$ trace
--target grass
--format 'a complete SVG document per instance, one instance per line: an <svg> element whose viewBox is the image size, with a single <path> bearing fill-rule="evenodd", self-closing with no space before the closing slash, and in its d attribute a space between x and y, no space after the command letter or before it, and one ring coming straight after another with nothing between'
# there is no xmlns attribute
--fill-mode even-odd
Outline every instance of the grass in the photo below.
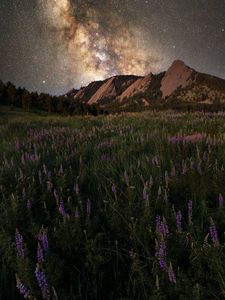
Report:
<svg viewBox="0 0 225 300"><path fill-rule="evenodd" d="M0 170L0 260L1 267L0 278L0 299L20 299L20 292L31 299L189 299L223 299L225 295L225 273L224 246L225 212L223 196L225 196L225 134L225 114L216 114L160 112L147 112L109 116L76 118L34 113L26 113L19 110L11 111L7 108L0 108L0 149L1 153Z"/></svg>

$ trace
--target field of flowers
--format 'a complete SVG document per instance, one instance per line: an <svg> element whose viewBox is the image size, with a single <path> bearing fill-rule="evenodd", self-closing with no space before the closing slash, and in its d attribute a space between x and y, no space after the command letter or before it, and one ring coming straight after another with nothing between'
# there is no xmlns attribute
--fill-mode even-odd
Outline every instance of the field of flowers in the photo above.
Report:
<svg viewBox="0 0 225 300"><path fill-rule="evenodd" d="M62 300L85 299L113 300L124 299L194 299L225 299L225 208L224 204L225 190L225 114L182 113L166 112L159 113L150 112L112 116L76 118L51 116L41 116L22 113L0 114L0 299L58 299Z"/></svg>

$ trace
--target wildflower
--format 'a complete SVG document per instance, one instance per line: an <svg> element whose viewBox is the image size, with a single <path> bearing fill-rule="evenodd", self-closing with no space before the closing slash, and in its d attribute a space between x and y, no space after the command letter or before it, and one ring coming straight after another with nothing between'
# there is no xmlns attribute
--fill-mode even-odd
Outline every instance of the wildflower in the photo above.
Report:
<svg viewBox="0 0 225 300"><path fill-rule="evenodd" d="M161 224L161 217L158 215L156 215L156 231L160 232Z"/></svg>
<svg viewBox="0 0 225 300"><path fill-rule="evenodd" d="M181 211L178 211L176 215L176 219L177 231L180 233L182 230L182 222L181 224L182 216Z"/></svg>
<svg viewBox="0 0 225 300"><path fill-rule="evenodd" d="M113 183L112 187L112 191L115 196L116 194L116 187Z"/></svg>
<svg viewBox="0 0 225 300"><path fill-rule="evenodd" d="M37 255L37 259L38 263L40 263L44 262L44 257L43 250L38 242Z"/></svg>
<svg viewBox="0 0 225 300"><path fill-rule="evenodd" d="M16 276L16 286L22 296L26 299L32 298L31 297L31 293L30 291L24 284L20 279L17 274Z"/></svg>
<svg viewBox="0 0 225 300"><path fill-rule="evenodd" d="M167 270L166 258L167 254L166 244L165 240L161 240L159 243L156 239L156 245L155 250L156 248L155 257L158 259L160 268L166 270Z"/></svg>
<svg viewBox="0 0 225 300"><path fill-rule="evenodd" d="M169 232L168 226L165 218L163 218L163 221L161 223L161 233L164 238L168 236Z"/></svg>
<svg viewBox="0 0 225 300"><path fill-rule="evenodd" d="M16 228L15 239L15 240L17 251L18 253L21 258L24 258L25 255L23 243L23 238L22 236Z"/></svg>
<svg viewBox="0 0 225 300"><path fill-rule="evenodd" d="M168 236L169 232L168 226L165 218L164 217L162 221L161 222L161 218L158 214L156 217L156 231L160 234L161 234L163 238L164 238Z"/></svg>
<svg viewBox="0 0 225 300"><path fill-rule="evenodd" d="M219 243L217 231L216 227L212 219L211 221L211 225L209 230L210 232L210 236L213 242L214 246L215 247L219 246Z"/></svg>
<svg viewBox="0 0 225 300"><path fill-rule="evenodd" d="M37 263L36 271L35 269L35 275L39 286L41 290L43 299L45 300L49 300L50 298L50 293L48 284L46 276L43 270L42 271Z"/></svg>
<svg viewBox="0 0 225 300"><path fill-rule="evenodd" d="M42 245L45 252L47 252L49 248L49 246L47 234L45 230L42 235Z"/></svg>

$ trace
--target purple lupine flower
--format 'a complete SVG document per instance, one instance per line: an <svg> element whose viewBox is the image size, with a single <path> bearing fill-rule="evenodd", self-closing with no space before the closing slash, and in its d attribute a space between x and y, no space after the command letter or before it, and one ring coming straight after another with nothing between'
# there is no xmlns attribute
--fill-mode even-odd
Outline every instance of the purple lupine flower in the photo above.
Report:
<svg viewBox="0 0 225 300"><path fill-rule="evenodd" d="M222 195L223 194L219 194L219 198L218 199L219 203L219 207L223 207L224 205L224 199Z"/></svg>
<svg viewBox="0 0 225 300"><path fill-rule="evenodd" d="M193 205L192 200L189 200L188 205L188 219L190 225L192 221L193 208Z"/></svg>
<svg viewBox="0 0 225 300"><path fill-rule="evenodd" d="M48 239L47 232L44 230L42 234L42 245L45 252L47 252L49 248L49 244Z"/></svg>
<svg viewBox="0 0 225 300"><path fill-rule="evenodd" d="M170 263L170 264L167 271L168 272L169 280L170 282L175 284L176 282L176 278L175 274L173 270L172 263Z"/></svg>
<svg viewBox="0 0 225 300"><path fill-rule="evenodd" d="M165 218L163 218L163 221L161 223L161 233L164 238L168 236L169 232L168 226Z"/></svg>
<svg viewBox="0 0 225 300"><path fill-rule="evenodd" d="M165 240L163 240L158 243L158 241L156 241L156 245L155 250L156 248L155 257L159 260L159 264L162 269L167 270L166 259L167 253L166 244Z"/></svg>
<svg viewBox="0 0 225 300"><path fill-rule="evenodd" d="M86 208L86 212L89 217L91 214L91 202L89 198L87 201Z"/></svg>
<svg viewBox="0 0 225 300"><path fill-rule="evenodd" d="M20 257L23 258L25 257L25 254L23 242L23 238L21 234L19 233L18 229L16 229L15 238L15 240L17 251Z"/></svg>
<svg viewBox="0 0 225 300"><path fill-rule="evenodd" d="M44 257L43 250L38 242L37 255L37 259L38 263L40 263L44 262Z"/></svg>
<svg viewBox="0 0 225 300"><path fill-rule="evenodd" d="M165 260L164 257L160 257L162 258L159 258L159 264L161 268L161 269L166 270L167 270L167 265Z"/></svg>
<svg viewBox="0 0 225 300"><path fill-rule="evenodd" d="M156 217L156 232L157 232L162 235L163 238L167 237L169 233L169 231L167 223L165 218L164 217L162 221L161 222L161 218L158 214Z"/></svg>
<svg viewBox="0 0 225 300"><path fill-rule="evenodd" d="M214 246L215 247L219 246L219 241L216 227L213 221L211 219L211 223L210 230L209 228L211 238L213 242Z"/></svg>
<svg viewBox="0 0 225 300"><path fill-rule="evenodd" d="M112 191L114 195L116 195L116 191L117 192L115 184L113 184L112 187Z"/></svg>
<svg viewBox="0 0 225 300"><path fill-rule="evenodd" d="M35 269L35 275L39 286L41 290L43 299L45 300L49 300L50 298L50 294L49 287L46 276L43 270L42 271L37 263L36 271Z"/></svg>
<svg viewBox="0 0 225 300"><path fill-rule="evenodd" d="M65 216L66 215L64 203L63 199L61 198L59 206L59 211L62 216Z"/></svg>
<svg viewBox="0 0 225 300"><path fill-rule="evenodd" d="M156 215L156 231L160 232L161 224L161 217L158 215Z"/></svg>
<svg viewBox="0 0 225 300"><path fill-rule="evenodd" d="M78 207L76 207L75 216L76 219L79 219L80 217L80 215Z"/></svg>
<svg viewBox="0 0 225 300"><path fill-rule="evenodd" d="M26 299L31 298L31 290L30 292L29 287L28 289L16 274L16 286L22 296Z"/></svg>
<svg viewBox="0 0 225 300"><path fill-rule="evenodd" d="M178 211L176 214L176 220L177 230L179 233L182 232L182 216L181 211Z"/></svg>

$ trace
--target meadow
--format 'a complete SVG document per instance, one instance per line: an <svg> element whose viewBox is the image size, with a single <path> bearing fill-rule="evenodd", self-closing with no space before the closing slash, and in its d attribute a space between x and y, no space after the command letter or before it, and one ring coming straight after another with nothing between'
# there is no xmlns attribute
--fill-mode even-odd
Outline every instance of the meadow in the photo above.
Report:
<svg viewBox="0 0 225 300"><path fill-rule="evenodd" d="M1 109L0 116L0 299L53 299L57 300L90 299L108 300L143 299L161 300L166 299L225 299L225 209L224 205L225 189L225 113L178 113L171 111L133 113L94 117L64 117Z"/></svg>

